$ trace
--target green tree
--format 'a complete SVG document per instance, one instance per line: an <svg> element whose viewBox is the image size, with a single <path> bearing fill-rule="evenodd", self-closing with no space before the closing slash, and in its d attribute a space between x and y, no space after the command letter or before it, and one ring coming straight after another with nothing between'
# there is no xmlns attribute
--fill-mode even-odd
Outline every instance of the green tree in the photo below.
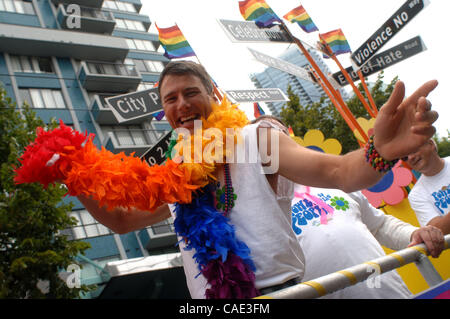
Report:
<svg viewBox="0 0 450 319"><path fill-rule="evenodd" d="M326 138L336 138L342 145L342 153L344 154L348 152L359 148L359 145L351 130L331 101L324 97L319 102L308 105L301 105L299 98L289 87L287 92L289 99L286 106L281 111L280 116L286 124L291 126L296 136L302 137L309 129L320 129ZM378 76L377 80L371 89L371 94L377 107L381 107L387 100L392 92L397 79L395 77L387 86L383 81L383 73L381 72ZM346 102L348 107L356 118L362 117L371 119L359 98L355 95ZM360 83L359 88L364 97L367 97L361 84Z"/></svg>
<svg viewBox="0 0 450 319"><path fill-rule="evenodd" d="M36 118L35 114L26 104L22 107L23 112L19 113L4 89L0 87L0 243L0 298L73 298L78 297L81 291L87 291L89 287L70 288L59 276L59 272L66 269L72 264L77 264L74 259L78 254L83 252L91 246L87 243L79 241L69 241L60 231L76 225L75 219L69 217L67 213L73 207L60 202L66 191L62 185L51 185L45 190L39 183L15 185L14 180L14 168L19 165L18 159L27 145L36 137L35 133L37 126L45 126L41 119ZM48 291L44 293L37 287L38 282L48 286Z"/></svg>
<svg viewBox="0 0 450 319"><path fill-rule="evenodd" d="M444 158L450 156L450 143L449 139L450 135L450 131L448 129L447 132L447 137L439 137L437 134L433 137L438 147L438 153L441 158Z"/></svg>

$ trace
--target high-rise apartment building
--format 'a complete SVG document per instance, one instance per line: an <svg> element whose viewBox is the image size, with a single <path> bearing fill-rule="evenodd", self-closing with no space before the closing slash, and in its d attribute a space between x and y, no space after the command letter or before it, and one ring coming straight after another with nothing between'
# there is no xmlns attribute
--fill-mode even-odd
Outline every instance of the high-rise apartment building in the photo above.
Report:
<svg viewBox="0 0 450 319"><path fill-rule="evenodd" d="M161 52L158 35L148 33L151 22L148 16L139 13L142 6L141 0L0 0L0 83L19 107L26 101L46 123L52 118L62 119L64 123L81 132L95 133L95 144L116 153L122 151L128 154L135 151L135 156L140 156L164 134L170 127L166 121L156 121L151 115L119 125L105 101L105 97L151 88L158 79L160 73L168 61ZM74 202L73 211L68 213L78 220L78 226L64 231L69 237L89 242L92 246L83 258L82 283L103 285L106 281L104 267L105 263L177 251L173 226L169 221L128 234L119 235L95 221L76 198L68 197L63 200ZM100 288L92 297L100 294Z"/></svg>
<svg viewBox="0 0 450 319"><path fill-rule="evenodd" d="M319 84L308 81L293 75L277 69L269 67L260 73L251 74L251 79L257 88L279 88L287 94L287 88L290 85L293 92L299 96L301 105L307 105L315 102L319 102L322 97L327 97L325 93ZM279 57L282 60L286 61L303 68L308 69L310 65L306 58L297 47L293 46ZM330 70L321 57L316 51L310 49L309 52L322 71L326 74L330 73ZM284 102L273 102L267 104L272 114L277 115L281 112L282 107L287 104ZM344 94L344 98L346 98L345 92L341 92Z"/></svg>

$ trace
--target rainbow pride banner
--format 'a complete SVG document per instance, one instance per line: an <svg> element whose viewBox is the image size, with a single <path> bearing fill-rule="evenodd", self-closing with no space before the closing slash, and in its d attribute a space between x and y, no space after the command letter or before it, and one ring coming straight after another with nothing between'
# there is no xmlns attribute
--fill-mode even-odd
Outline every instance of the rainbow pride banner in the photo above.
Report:
<svg viewBox="0 0 450 319"><path fill-rule="evenodd" d="M284 18L292 23L296 22L303 30L304 31L308 33L316 31L318 31L318 29L302 5L300 5L300 6L293 9L283 16Z"/></svg>
<svg viewBox="0 0 450 319"><path fill-rule="evenodd" d="M167 28L160 28L155 24L155 25L158 30L159 36L159 40L165 51L164 56L169 59L178 58L183 58L192 56L196 56L193 50L186 39L177 25Z"/></svg>
<svg viewBox="0 0 450 319"><path fill-rule="evenodd" d="M241 14L245 20L250 21L254 21L258 27L264 27L262 28L272 27L274 24L274 22L282 22L281 20L269 6L264 0L246 0L244 1L239 1L239 7Z"/></svg>
<svg viewBox="0 0 450 319"><path fill-rule="evenodd" d="M337 29L323 34L319 34L320 39L322 43L326 42L329 46L334 54L337 55L345 53L350 53L351 49L348 43L346 38L341 29Z"/></svg>

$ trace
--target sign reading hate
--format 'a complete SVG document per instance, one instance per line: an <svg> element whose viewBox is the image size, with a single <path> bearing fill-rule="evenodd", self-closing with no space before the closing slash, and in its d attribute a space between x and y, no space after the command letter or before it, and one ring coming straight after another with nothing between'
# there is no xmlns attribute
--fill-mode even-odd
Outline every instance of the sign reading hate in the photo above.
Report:
<svg viewBox="0 0 450 319"><path fill-rule="evenodd" d="M408 0L362 45L351 55L351 58L353 69L357 70L369 61L373 56L411 20L429 4L429 0Z"/></svg>
<svg viewBox="0 0 450 319"><path fill-rule="evenodd" d="M426 50L426 47L419 35L390 49L374 56L360 69L364 77L366 77L393 65ZM342 72L340 71L333 74L332 76L341 87L349 84ZM350 67L345 69L351 77L353 81L358 81L360 76Z"/></svg>

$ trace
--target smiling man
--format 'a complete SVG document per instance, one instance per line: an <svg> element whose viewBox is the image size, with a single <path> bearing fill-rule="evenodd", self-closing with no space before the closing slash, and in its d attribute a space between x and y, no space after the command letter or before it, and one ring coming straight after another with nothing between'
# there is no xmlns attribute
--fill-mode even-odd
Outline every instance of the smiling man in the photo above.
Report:
<svg viewBox="0 0 450 319"><path fill-rule="evenodd" d="M430 139L427 143L422 146L418 151L408 156L407 163L415 170L422 174L408 196L411 206L415 212L419 222L423 226L428 225L432 225L441 229L444 234L450 234L450 157L440 158L437 151L437 146L434 140Z"/></svg>
<svg viewBox="0 0 450 319"><path fill-rule="evenodd" d="M279 195L293 197L292 187L286 187L286 193L278 194L272 190L261 158L266 152L275 154L279 164L278 174L284 177L293 187L293 182L319 187L338 188L348 192L373 186L383 175L368 163L363 149L341 156L336 156L312 151L300 146L289 137L274 128L260 127L258 123L244 126L241 131L247 155L259 151L259 160L255 162L235 162L218 165L212 174L216 180L208 185L215 189L216 209L224 205L230 209L224 212L235 231L236 237L245 244L254 263L254 287L264 294L301 282L304 270L304 257L292 228L290 205L280 205ZM435 133L432 123L437 120L437 113L431 110L431 103L425 98L437 85L437 81L428 81L408 98L404 99L405 88L401 81L397 84L389 100L380 110L374 130L375 135L370 152L376 149L385 160L393 160L412 153ZM214 112L214 88L210 77L201 65L187 61L174 61L169 63L161 74L159 84L160 95L167 120L174 129L181 128L193 133L195 120L208 119L212 114L218 121L224 116ZM79 196L80 200L96 219L114 231L122 233L138 230L173 216L177 225L178 212L164 204L151 213L135 209L129 210L117 208L110 212L90 198ZM199 265L195 258L200 254L194 249L184 249L189 243L179 235L185 273L192 298L205 298L209 284L202 272L199 276ZM243 297L231 291L227 298ZM232 267L232 272L237 271L238 267ZM249 145L258 145L256 150ZM236 282L232 277L230 282ZM202 192L195 195L200 197Z"/></svg>

